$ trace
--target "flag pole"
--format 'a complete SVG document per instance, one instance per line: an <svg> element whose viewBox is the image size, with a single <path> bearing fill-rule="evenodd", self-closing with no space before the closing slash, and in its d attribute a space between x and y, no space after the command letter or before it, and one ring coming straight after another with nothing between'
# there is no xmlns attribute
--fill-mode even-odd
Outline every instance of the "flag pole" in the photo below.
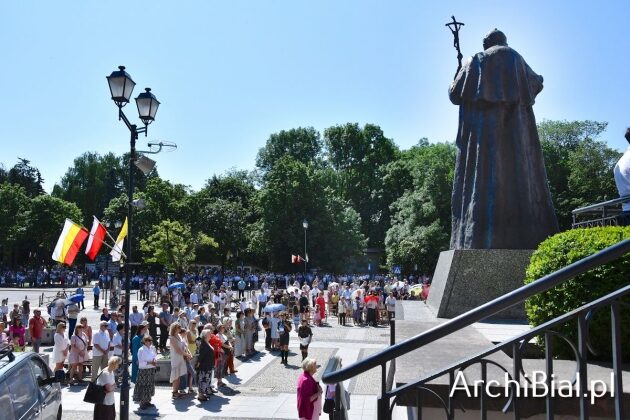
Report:
<svg viewBox="0 0 630 420"><path fill-rule="evenodd" d="M117 245L109 233L107 232L108 235L112 240L114 244L113 246L109 244L104 240L101 241L103 245L104 245L108 248L113 251L115 250L118 252L120 252L122 257L126 258L126 256L124 252L120 249L118 249ZM88 235L94 237L94 235L88 231ZM86 231L88 230L84 228Z"/></svg>
<svg viewBox="0 0 630 420"><path fill-rule="evenodd" d="M106 246L111 250L113 251L116 246L116 242L115 241L107 231L107 229L105 229L105 230L107 234L114 244L113 246L108 244L104 239L101 243ZM89 230L82 225L79 225L81 228L88 232L88 236L94 237L90 230ZM126 258L126 257L125 253L120 250L116 249L116 251L120 251L122 257ZM102 227L102 223L99 220L99 225L100 223Z"/></svg>

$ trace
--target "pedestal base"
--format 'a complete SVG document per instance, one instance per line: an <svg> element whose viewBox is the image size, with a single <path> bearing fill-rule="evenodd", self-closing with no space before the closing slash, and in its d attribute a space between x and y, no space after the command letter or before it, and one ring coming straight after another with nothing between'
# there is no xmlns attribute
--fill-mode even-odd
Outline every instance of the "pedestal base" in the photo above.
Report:
<svg viewBox="0 0 630 420"><path fill-rule="evenodd" d="M456 250L444 251L440 255L433 279L427 303L429 307L439 318L452 318L516 289L524 285L525 271L529 263L533 250L520 250L477 249L473 250ZM520 304L499 313L492 318L527 321L524 305Z"/></svg>

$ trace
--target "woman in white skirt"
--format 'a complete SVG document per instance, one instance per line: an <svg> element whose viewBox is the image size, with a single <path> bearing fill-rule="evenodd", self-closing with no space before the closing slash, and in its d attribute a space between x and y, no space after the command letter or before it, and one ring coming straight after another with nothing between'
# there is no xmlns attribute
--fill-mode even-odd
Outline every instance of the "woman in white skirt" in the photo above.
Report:
<svg viewBox="0 0 630 420"><path fill-rule="evenodd" d="M179 391L180 381L180 377L187 374L188 371L185 357L187 354L186 350L187 345L181 338L180 333L181 327L177 322L170 325L169 337L171 364L170 381L172 385L172 393L173 399L177 399L181 398L186 394L181 394Z"/></svg>
<svg viewBox="0 0 630 420"><path fill-rule="evenodd" d="M55 364L55 378L59 380L63 380L65 378L65 374L63 370L63 366L68 354L69 343L67 337L65 336L66 326L65 322L59 322L56 327L56 332L54 336L53 361Z"/></svg>

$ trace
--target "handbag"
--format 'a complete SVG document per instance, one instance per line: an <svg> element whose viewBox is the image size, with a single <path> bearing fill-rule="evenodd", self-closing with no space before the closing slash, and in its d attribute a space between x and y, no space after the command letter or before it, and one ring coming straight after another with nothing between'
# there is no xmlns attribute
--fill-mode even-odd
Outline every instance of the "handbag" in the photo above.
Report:
<svg viewBox="0 0 630 420"><path fill-rule="evenodd" d="M330 414L334 412L334 405L335 407L334 399L326 399L324 400L323 411L325 413Z"/></svg>
<svg viewBox="0 0 630 420"><path fill-rule="evenodd" d="M96 383L103 371L102 370L94 382L89 382L84 397L83 401L88 403L97 404L102 404L104 400L106 393L104 385L97 385Z"/></svg>

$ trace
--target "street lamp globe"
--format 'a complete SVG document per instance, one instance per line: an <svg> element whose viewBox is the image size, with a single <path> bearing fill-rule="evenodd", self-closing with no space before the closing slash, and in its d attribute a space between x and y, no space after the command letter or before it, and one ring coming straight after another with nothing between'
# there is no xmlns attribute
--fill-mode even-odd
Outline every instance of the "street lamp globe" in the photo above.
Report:
<svg viewBox="0 0 630 420"><path fill-rule="evenodd" d="M308 227L309 225L307 220L305 219L304 219L302 224L304 229L308 229Z"/></svg>
<svg viewBox="0 0 630 420"><path fill-rule="evenodd" d="M139 117L145 125L149 125L155 119L155 115L160 104L160 103L152 93L150 88L145 88L145 92L141 93L136 99Z"/></svg>
<svg viewBox="0 0 630 420"><path fill-rule="evenodd" d="M124 107L129 101L135 85L129 74L125 70L125 66L118 66L119 70L112 72L110 76L107 77L112 99L116 104L120 108Z"/></svg>

